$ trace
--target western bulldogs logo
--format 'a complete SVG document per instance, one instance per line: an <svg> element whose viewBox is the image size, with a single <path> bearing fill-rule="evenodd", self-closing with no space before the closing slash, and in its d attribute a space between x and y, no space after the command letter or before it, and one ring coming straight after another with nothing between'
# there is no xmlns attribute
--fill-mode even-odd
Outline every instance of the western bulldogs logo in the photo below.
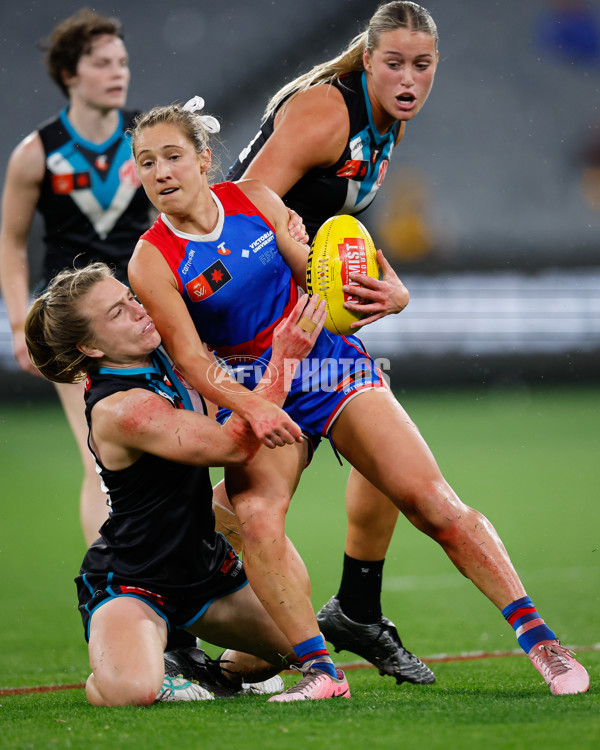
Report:
<svg viewBox="0 0 600 750"><path fill-rule="evenodd" d="M186 283L185 287L190 299L194 302L198 302L207 298L220 289L233 278L221 260L217 260L199 275L190 281Z"/></svg>

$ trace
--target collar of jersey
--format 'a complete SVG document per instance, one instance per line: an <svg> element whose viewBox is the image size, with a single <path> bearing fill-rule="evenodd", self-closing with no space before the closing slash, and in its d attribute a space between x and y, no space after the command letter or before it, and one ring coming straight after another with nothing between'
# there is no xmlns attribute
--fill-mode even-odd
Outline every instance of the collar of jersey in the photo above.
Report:
<svg viewBox="0 0 600 750"><path fill-rule="evenodd" d="M212 230L209 234L201 235L189 234L176 229L172 224L164 213L161 213L161 218L168 228L177 236L190 241L201 242L210 242L214 241L220 237L224 223L224 209L222 204L218 197L211 190L211 194L218 210L218 220L214 230Z"/></svg>
<svg viewBox="0 0 600 750"><path fill-rule="evenodd" d="M98 374L107 374L123 376L155 375L162 376L159 369L155 366L150 366L146 367L138 368L133 367L129 368L118 368L102 367L98 369Z"/></svg>
<svg viewBox="0 0 600 750"><path fill-rule="evenodd" d="M100 154L106 151L122 136L123 130L123 117L121 111L118 112L119 120L117 127L113 134L104 142L99 144L88 141L82 138L72 125L68 118L67 111L67 107L61 111L60 116L61 121L71 138L90 150Z"/></svg>
<svg viewBox="0 0 600 750"><path fill-rule="evenodd" d="M371 132L375 138L377 143L381 143L389 138L391 132L391 128L386 134L381 135L374 123L372 113L372 109L367 87L367 83L366 72L362 72L361 79L364 94L364 98Z"/></svg>

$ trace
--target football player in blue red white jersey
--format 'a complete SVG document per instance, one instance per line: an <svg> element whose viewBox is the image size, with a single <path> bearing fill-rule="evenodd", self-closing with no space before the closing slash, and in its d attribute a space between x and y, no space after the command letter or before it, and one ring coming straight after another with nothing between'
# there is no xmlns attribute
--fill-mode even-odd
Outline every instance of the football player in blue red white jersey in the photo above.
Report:
<svg viewBox="0 0 600 750"><path fill-rule="evenodd" d="M211 186L208 177L211 161L208 139L213 119L186 106L157 107L137 120L131 143L144 190L161 215L140 240L129 264L130 284L153 318L169 354L187 380L200 394L245 418L265 444L247 465L225 468L227 490L239 521L247 575L259 598L293 646L304 675L299 684L271 700L284 701L345 696L344 677L334 667L312 607L308 571L285 531L286 512L312 446L325 436L361 475L392 502L416 527L438 542L455 566L481 590L515 628L519 642L554 693L583 692L589 684L586 671L560 645L531 602L495 529L481 513L463 503L445 479L420 433L387 386L378 367L355 336L340 336L322 330L311 352L310 371L297 371L283 408L303 430L309 441L284 446L275 454L266 447L276 439L279 414L252 389L258 375L257 359L269 361L272 330L295 302L296 285L306 288L307 248L289 235L287 209L279 197L259 180L251 179ZM221 355L226 353L250 387L222 388L211 381L205 343ZM396 304L400 310L408 303L408 292L396 277ZM223 257L217 252L223 241L230 254ZM298 322L311 329L311 319Z"/></svg>

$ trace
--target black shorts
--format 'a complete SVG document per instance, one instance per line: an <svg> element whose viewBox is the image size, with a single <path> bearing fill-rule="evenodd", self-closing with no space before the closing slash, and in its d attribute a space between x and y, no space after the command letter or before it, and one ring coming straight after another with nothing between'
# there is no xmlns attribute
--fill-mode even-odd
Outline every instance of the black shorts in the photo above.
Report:
<svg viewBox="0 0 600 750"><path fill-rule="evenodd" d="M119 597L131 597L141 600L155 611L165 621L168 631L187 629L204 614L213 602L244 587L248 582L242 563L231 547L220 568L207 580L197 583L177 585L158 585L121 576L117 573L82 572L75 580L77 587L80 613L82 618L86 641L89 640L90 621L94 612L105 603Z"/></svg>

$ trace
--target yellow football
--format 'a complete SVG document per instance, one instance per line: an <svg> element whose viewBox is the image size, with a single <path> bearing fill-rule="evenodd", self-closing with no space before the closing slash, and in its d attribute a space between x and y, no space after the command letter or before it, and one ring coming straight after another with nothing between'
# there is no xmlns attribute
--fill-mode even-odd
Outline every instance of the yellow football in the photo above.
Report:
<svg viewBox="0 0 600 750"><path fill-rule="evenodd" d="M358 272L379 279L379 268L376 258L376 249L369 233L360 221L349 215L338 215L327 220L319 229L313 240L307 263L307 290L310 295L318 293L321 299L325 300L327 308L327 318L325 326L330 332L345 335L355 332L349 325L365 316L344 308L344 301L361 302L362 300L342 291L342 285L359 286L348 277L351 272Z"/></svg>

